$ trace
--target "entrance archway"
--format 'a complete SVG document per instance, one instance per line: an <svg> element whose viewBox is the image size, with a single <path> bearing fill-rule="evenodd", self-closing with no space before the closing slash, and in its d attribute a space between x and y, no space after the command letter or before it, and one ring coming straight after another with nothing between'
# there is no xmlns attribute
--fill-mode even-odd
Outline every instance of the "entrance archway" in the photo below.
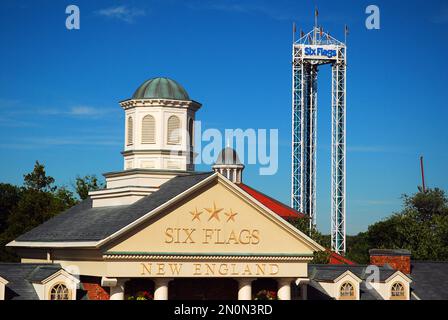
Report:
<svg viewBox="0 0 448 320"><path fill-rule="evenodd" d="M228 278L181 278L172 280L169 284L169 300L238 300L238 283L236 280Z"/></svg>

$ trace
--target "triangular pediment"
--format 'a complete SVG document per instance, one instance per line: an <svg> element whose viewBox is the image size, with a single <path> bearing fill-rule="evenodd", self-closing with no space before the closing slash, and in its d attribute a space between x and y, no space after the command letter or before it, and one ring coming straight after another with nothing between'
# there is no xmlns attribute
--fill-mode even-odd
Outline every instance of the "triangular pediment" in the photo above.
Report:
<svg viewBox="0 0 448 320"><path fill-rule="evenodd" d="M105 254L124 255L130 254L159 255L210 255L214 256L227 255L281 256L312 256L315 251L323 250L323 248L242 190L219 174L215 174L200 185L192 188L170 203L159 209L149 213L134 226L122 231L120 235L103 247Z"/></svg>

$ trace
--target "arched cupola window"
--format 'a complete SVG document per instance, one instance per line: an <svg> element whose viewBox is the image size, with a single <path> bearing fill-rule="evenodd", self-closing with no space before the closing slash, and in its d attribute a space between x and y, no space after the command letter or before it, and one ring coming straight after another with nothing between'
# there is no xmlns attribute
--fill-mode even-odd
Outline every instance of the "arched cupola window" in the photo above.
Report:
<svg viewBox="0 0 448 320"><path fill-rule="evenodd" d="M143 118L142 123L142 143L145 144L154 144L155 142L155 118L151 115L147 115Z"/></svg>
<svg viewBox="0 0 448 320"><path fill-rule="evenodd" d="M180 120L176 115L175 117L174 115L169 117L168 122L168 130L167 135L168 133L167 142L169 144L180 144L181 140L180 129Z"/></svg>
<svg viewBox="0 0 448 320"><path fill-rule="evenodd" d="M133 119L130 115L127 120L127 145L132 145L133 143Z"/></svg>

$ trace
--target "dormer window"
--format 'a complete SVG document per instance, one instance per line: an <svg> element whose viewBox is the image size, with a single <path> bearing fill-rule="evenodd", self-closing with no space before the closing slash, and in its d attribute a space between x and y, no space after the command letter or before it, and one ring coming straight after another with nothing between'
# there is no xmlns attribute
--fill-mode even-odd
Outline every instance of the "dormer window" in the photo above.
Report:
<svg viewBox="0 0 448 320"><path fill-rule="evenodd" d="M65 284L61 283L58 283L51 288L50 295L50 300L70 300L70 291Z"/></svg>
<svg viewBox="0 0 448 320"><path fill-rule="evenodd" d="M339 291L340 293L340 299L343 300L355 300L355 293L354 286L349 282L344 282L341 286Z"/></svg>
<svg viewBox="0 0 448 320"><path fill-rule="evenodd" d="M403 283L397 282L393 284L391 288L391 299L394 300L404 300L405 298L405 291Z"/></svg>

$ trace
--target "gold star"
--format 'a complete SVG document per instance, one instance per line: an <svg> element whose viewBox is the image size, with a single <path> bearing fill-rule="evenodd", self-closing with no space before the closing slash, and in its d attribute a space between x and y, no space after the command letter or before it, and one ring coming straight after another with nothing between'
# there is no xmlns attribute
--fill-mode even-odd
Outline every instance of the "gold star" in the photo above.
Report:
<svg viewBox="0 0 448 320"><path fill-rule="evenodd" d="M235 217L238 213L237 212L233 212L233 211L231 208L230 211L225 213L226 216L228 217L227 222L231 221L229 220L235 221Z"/></svg>
<svg viewBox="0 0 448 320"><path fill-rule="evenodd" d="M210 213L210 216L208 220L209 221L214 218L215 218L219 221L220 221L218 213L222 211L223 209L224 208L219 209L218 210L214 201L213 204L213 208L206 208L204 209Z"/></svg>
<svg viewBox="0 0 448 320"><path fill-rule="evenodd" d="M199 217L202 213L202 211L198 211L197 208L197 206L194 211L190 211L190 214L193 216L192 221L196 220L196 218L199 222L200 221L200 217Z"/></svg>

